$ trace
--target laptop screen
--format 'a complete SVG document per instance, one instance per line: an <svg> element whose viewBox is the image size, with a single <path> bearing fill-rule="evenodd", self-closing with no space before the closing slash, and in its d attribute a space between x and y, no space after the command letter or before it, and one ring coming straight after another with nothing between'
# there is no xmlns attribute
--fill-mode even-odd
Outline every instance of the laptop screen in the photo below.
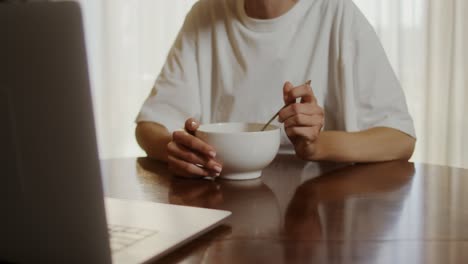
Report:
<svg viewBox="0 0 468 264"><path fill-rule="evenodd" d="M0 129L1 165L5 176L0 177L0 188L2 216L0 222L0 259L16 262L57 262L70 263L71 259L79 263L110 263L110 256L99 164L88 75L80 6L73 2L35 2L29 3L0 3L0 33L2 37L0 44L0 84L1 88L0 115L4 123Z"/></svg>

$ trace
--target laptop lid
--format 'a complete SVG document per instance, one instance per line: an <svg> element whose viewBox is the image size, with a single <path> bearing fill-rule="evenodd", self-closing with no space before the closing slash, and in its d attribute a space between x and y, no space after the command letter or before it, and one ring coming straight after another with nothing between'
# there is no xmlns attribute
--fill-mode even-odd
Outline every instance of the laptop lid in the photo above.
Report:
<svg viewBox="0 0 468 264"><path fill-rule="evenodd" d="M0 209L2 213L0 220L0 261L47 263L109 263L111 258L109 247L92 109L81 15L79 5L73 2L39 3L22 4L0 4L0 73L0 117L2 121L0 132L0 153L2 173L0 180Z"/></svg>

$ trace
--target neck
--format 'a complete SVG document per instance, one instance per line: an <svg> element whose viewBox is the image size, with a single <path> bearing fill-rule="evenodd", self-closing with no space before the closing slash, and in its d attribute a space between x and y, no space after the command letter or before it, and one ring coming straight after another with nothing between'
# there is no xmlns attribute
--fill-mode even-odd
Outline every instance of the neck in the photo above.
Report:
<svg viewBox="0 0 468 264"><path fill-rule="evenodd" d="M247 15L252 18L261 19L270 19L278 17L290 10L298 0L245 0L245 5L244 7Z"/></svg>

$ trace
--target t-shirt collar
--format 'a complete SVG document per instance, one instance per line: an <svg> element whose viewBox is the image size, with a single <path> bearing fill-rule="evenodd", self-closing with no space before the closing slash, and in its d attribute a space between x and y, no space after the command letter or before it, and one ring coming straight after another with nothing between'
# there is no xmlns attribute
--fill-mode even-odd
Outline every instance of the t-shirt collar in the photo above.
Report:
<svg viewBox="0 0 468 264"><path fill-rule="evenodd" d="M237 10L240 19L243 24L250 29L254 31L266 32L270 32L279 30L285 27L291 26L295 21L298 21L306 10L305 4L311 0L300 0L289 10L285 13L278 17L271 19L257 19L249 17L246 13L244 6L245 0L237 0Z"/></svg>

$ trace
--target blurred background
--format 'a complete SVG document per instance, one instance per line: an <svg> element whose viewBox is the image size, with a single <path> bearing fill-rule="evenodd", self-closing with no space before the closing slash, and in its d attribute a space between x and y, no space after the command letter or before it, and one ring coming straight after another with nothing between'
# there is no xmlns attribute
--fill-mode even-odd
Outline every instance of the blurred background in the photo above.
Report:
<svg viewBox="0 0 468 264"><path fill-rule="evenodd" d="M405 92L410 112L414 119L418 139L416 149L412 161L468 168L468 90L467 86L468 66L468 15L468 0L353 0L376 30ZM195 0L78 0L82 5L84 12L86 33L100 154L101 158L131 157L144 155L134 139L135 118L162 66L178 31Z"/></svg>

